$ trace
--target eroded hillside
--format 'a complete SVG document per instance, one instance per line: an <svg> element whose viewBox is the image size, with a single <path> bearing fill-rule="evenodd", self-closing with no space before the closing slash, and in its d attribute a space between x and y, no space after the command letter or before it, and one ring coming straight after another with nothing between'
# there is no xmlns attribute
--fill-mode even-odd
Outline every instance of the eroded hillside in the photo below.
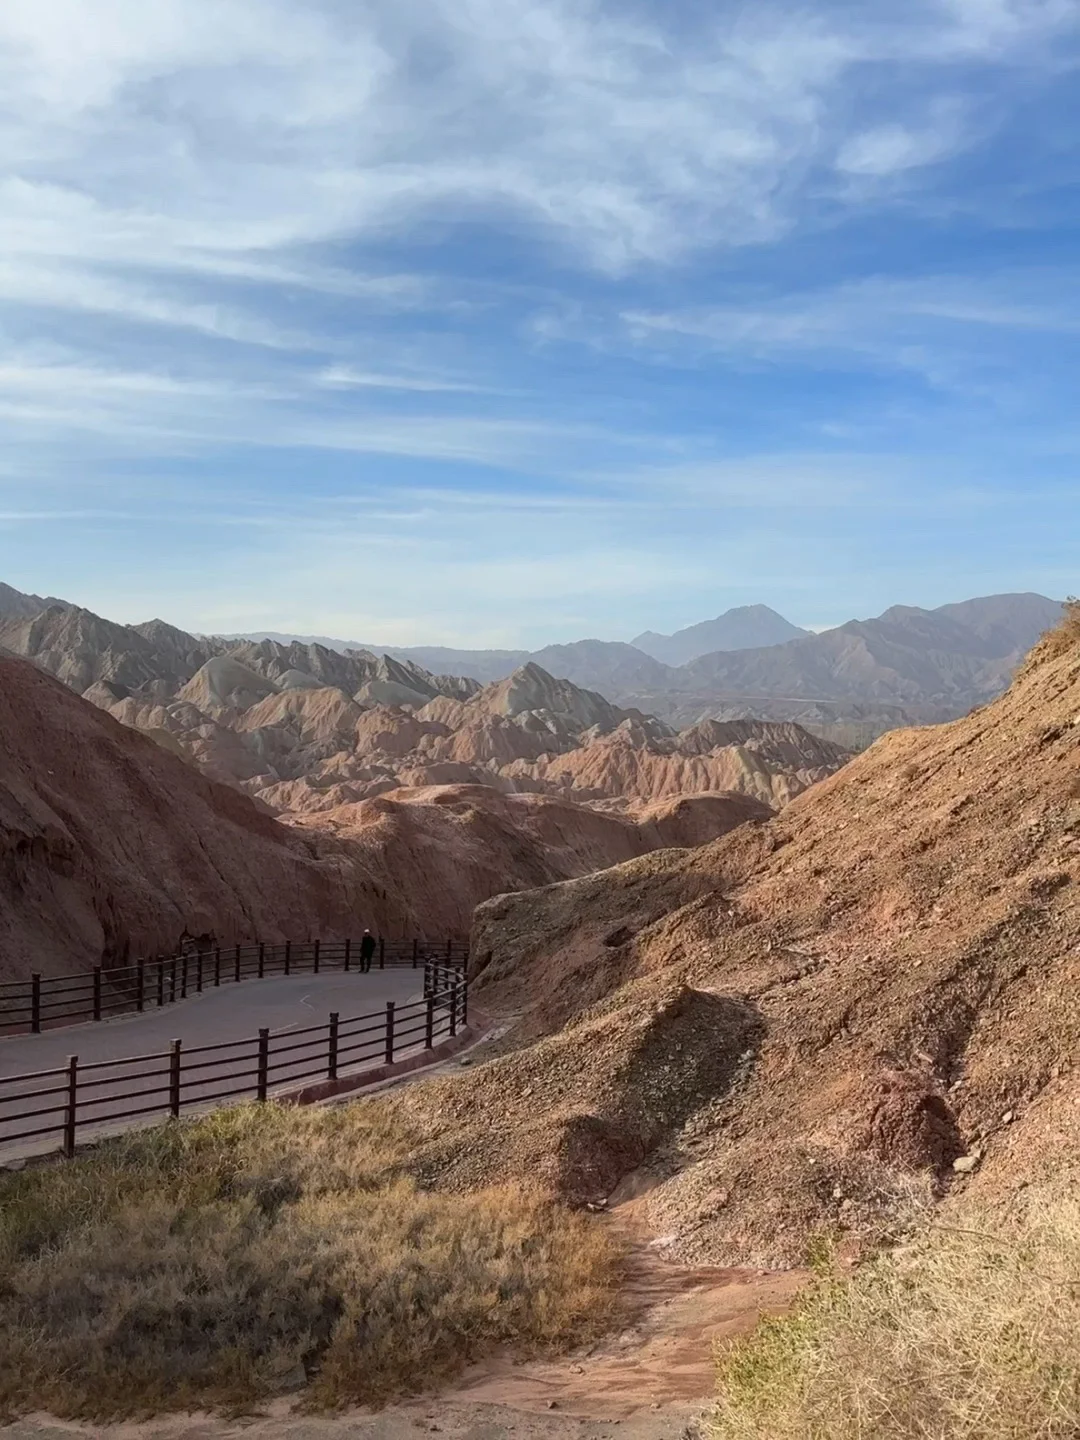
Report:
<svg viewBox="0 0 1080 1440"><path fill-rule="evenodd" d="M509 1054L468 1077L398 1102L440 1114L428 1164L451 1185L468 1176L528 1172L546 1152L553 1184L578 1199L600 1200L631 1172L652 1186L649 1211L658 1234L676 1236L682 1255L720 1260L791 1262L822 1226L870 1236L916 1204L969 1185L991 1194L1076 1166L1080 1089L1073 1070L1080 1020L1080 625L1044 640L1004 698L949 726L894 733L762 827L744 827L698 851L653 855L561 886L491 901L479 911L473 937L478 1003L524 1015ZM497 1147L476 1133L472 1114L502 1120Z"/></svg>
<svg viewBox="0 0 1080 1440"><path fill-rule="evenodd" d="M95 962L120 963L129 956L175 950L186 935L213 934L220 940L347 932L359 912L390 921L393 905L334 855L320 855L306 839L263 814L242 794L198 776L191 767L80 699L48 675L19 659L0 657L0 867L0 963L5 977L76 970Z"/></svg>

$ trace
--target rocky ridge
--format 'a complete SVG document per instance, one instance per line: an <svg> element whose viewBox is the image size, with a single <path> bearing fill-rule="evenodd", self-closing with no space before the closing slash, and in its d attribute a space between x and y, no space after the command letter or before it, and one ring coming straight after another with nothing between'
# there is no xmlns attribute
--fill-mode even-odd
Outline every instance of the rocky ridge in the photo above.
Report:
<svg viewBox="0 0 1080 1440"><path fill-rule="evenodd" d="M618 708L600 694L554 676L533 661L485 688L468 678L433 674L412 663L359 651L340 653L317 644L223 641L192 636L158 619L136 627L120 626L73 606L54 606L31 618L0 624L0 645L26 656L126 724L143 731L217 780L237 784L275 812L311 814L361 802L401 787L416 789L441 784L484 785L505 793L536 793L608 808L645 806L682 795L741 792L772 806L783 804L844 762L845 753L790 725L776 726L750 721L735 727L693 728L683 736L640 710Z"/></svg>

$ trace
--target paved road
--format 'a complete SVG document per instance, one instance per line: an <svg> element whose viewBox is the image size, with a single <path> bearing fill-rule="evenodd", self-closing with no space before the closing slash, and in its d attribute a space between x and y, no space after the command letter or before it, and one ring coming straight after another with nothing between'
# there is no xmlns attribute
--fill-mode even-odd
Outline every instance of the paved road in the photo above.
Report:
<svg viewBox="0 0 1080 1440"><path fill-rule="evenodd" d="M331 1012L339 1012L342 1030L339 1074L380 1063L384 1033L380 1016L362 1035L347 1023L351 1018L383 1012L389 1000L402 1008L422 998L422 971L391 969L365 974L332 973L242 981L163 1008L44 1033L0 1039L0 1158L54 1149L63 1118L65 1076L53 1075L28 1083L13 1080L22 1074L63 1070L70 1055L78 1055L80 1078L80 1136L115 1127L118 1112L143 1107L149 1119L169 1109L169 1048L176 1037L183 1042L182 1106L186 1109L223 1097L222 1092L254 1094L257 1058L256 1036L261 1027L270 1030L271 1090L326 1076L327 1036L292 1033L326 1025ZM395 1055L406 1055L422 1042L422 1014L407 1012ZM40 1125L53 1126L52 1133L39 1139L12 1140L13 1135ZM31 1108L42 1111L39 1121L14 1120L11 1112ZM188 1055L203 1045L224 1047L204 1055ZM86 1068L108 1061L104 1071Z"/></svg>

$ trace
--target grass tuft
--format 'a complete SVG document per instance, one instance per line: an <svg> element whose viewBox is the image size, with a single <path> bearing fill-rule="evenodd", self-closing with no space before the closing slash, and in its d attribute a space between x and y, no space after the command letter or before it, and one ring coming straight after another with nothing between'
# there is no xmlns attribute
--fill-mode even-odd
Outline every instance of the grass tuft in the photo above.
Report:
<svg viewBox="0 0 1080 1440"><path fill-rule="evenodd" d="M881 1257L846 1278L835 1273L819 1275L788 1316L767 1320L749 1337L719 1354L719 1398L709 1426L713 1440L943 1440L1074 1440L1080 1430L1080 1201L1035 1197L996 1226L975 1212L955 1226L935 1225L913 1244Z"/></svg>
<svg viewBox="0 0 1080 1440"><path fill-rule="evenodd" d="M32 1168L0 1179L0 1409L9 1416L37 1409L102 1421L168 1409L245 1407L300 1388L309 1406L374 1403L426 1389L497 1346L521 1354L551 1353L592 1338L612 1321L620 1260L612 1241L596 1223L522 1187L491 1188L467 1195L425 1193L405 1171L414 1137L374 1105L308 1110L251 1105L118 1139L71 1163Z"/></svg>

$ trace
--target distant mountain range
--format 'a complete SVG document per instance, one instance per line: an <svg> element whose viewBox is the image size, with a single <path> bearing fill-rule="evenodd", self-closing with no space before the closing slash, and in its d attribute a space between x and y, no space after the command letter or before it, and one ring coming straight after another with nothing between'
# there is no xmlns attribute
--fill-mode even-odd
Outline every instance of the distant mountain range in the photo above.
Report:
<svg viewBox="0 0 1080 1440"><path fill-rule="evenodd" d="M665 636L649 630L628 643L590 640L547 646L540 650L472 650L433 646L405 647L346 640L324 636L262 631L228 637L239 640L273 640L279 643L316 643L335 650L356 649L403 658L433 672L466 674L487 683L500 679L530 661L554 673L584 685L602 673L610 684L662 684L667 667L678 667L706 654L776 645L810 634L765 605L736 607L716 618ZM659 662L659 668L643 662L643 658Z"/></svg>
<svg viewBox="0 0 1080 1440"><path fill-rule="evenodd" d="M708 719L726 721L745 717L798 722L843 745L859 745L896 726L945 721L993 698L1004 689L1021 658L1062 613L1061 603L1035 593L990 596L928 610L898 605L872 620L854 620L818 635L802 631L766 606L744 607L667 637L646 631L637 644L589 639L532 652L362 645L326 636L293 636L267 632L224 640L188 636L158 621L132 628L155 649L173 654L175 671L191 674L210 654L219 654L243 640L322 645L333 651L366 651L365 673L380 684L410 685L421 671L435 677L464 676L488 685L529 663L619 704L654 714L678 730ZM99 658L123 643L125 684L148 678L140 648L108 632L109 623L81 613L79 645L38 659L56 673L59 666L116 679L114 663ZM0 619L7 619L0 642L26 655L35 644L10 632L10 622L28 623L46 601L0 586ZM661 654L690 656L677 665L659 658ZM726 649L699 649L725 636ZM390 676L387 659L406 667Z"/></svg>

